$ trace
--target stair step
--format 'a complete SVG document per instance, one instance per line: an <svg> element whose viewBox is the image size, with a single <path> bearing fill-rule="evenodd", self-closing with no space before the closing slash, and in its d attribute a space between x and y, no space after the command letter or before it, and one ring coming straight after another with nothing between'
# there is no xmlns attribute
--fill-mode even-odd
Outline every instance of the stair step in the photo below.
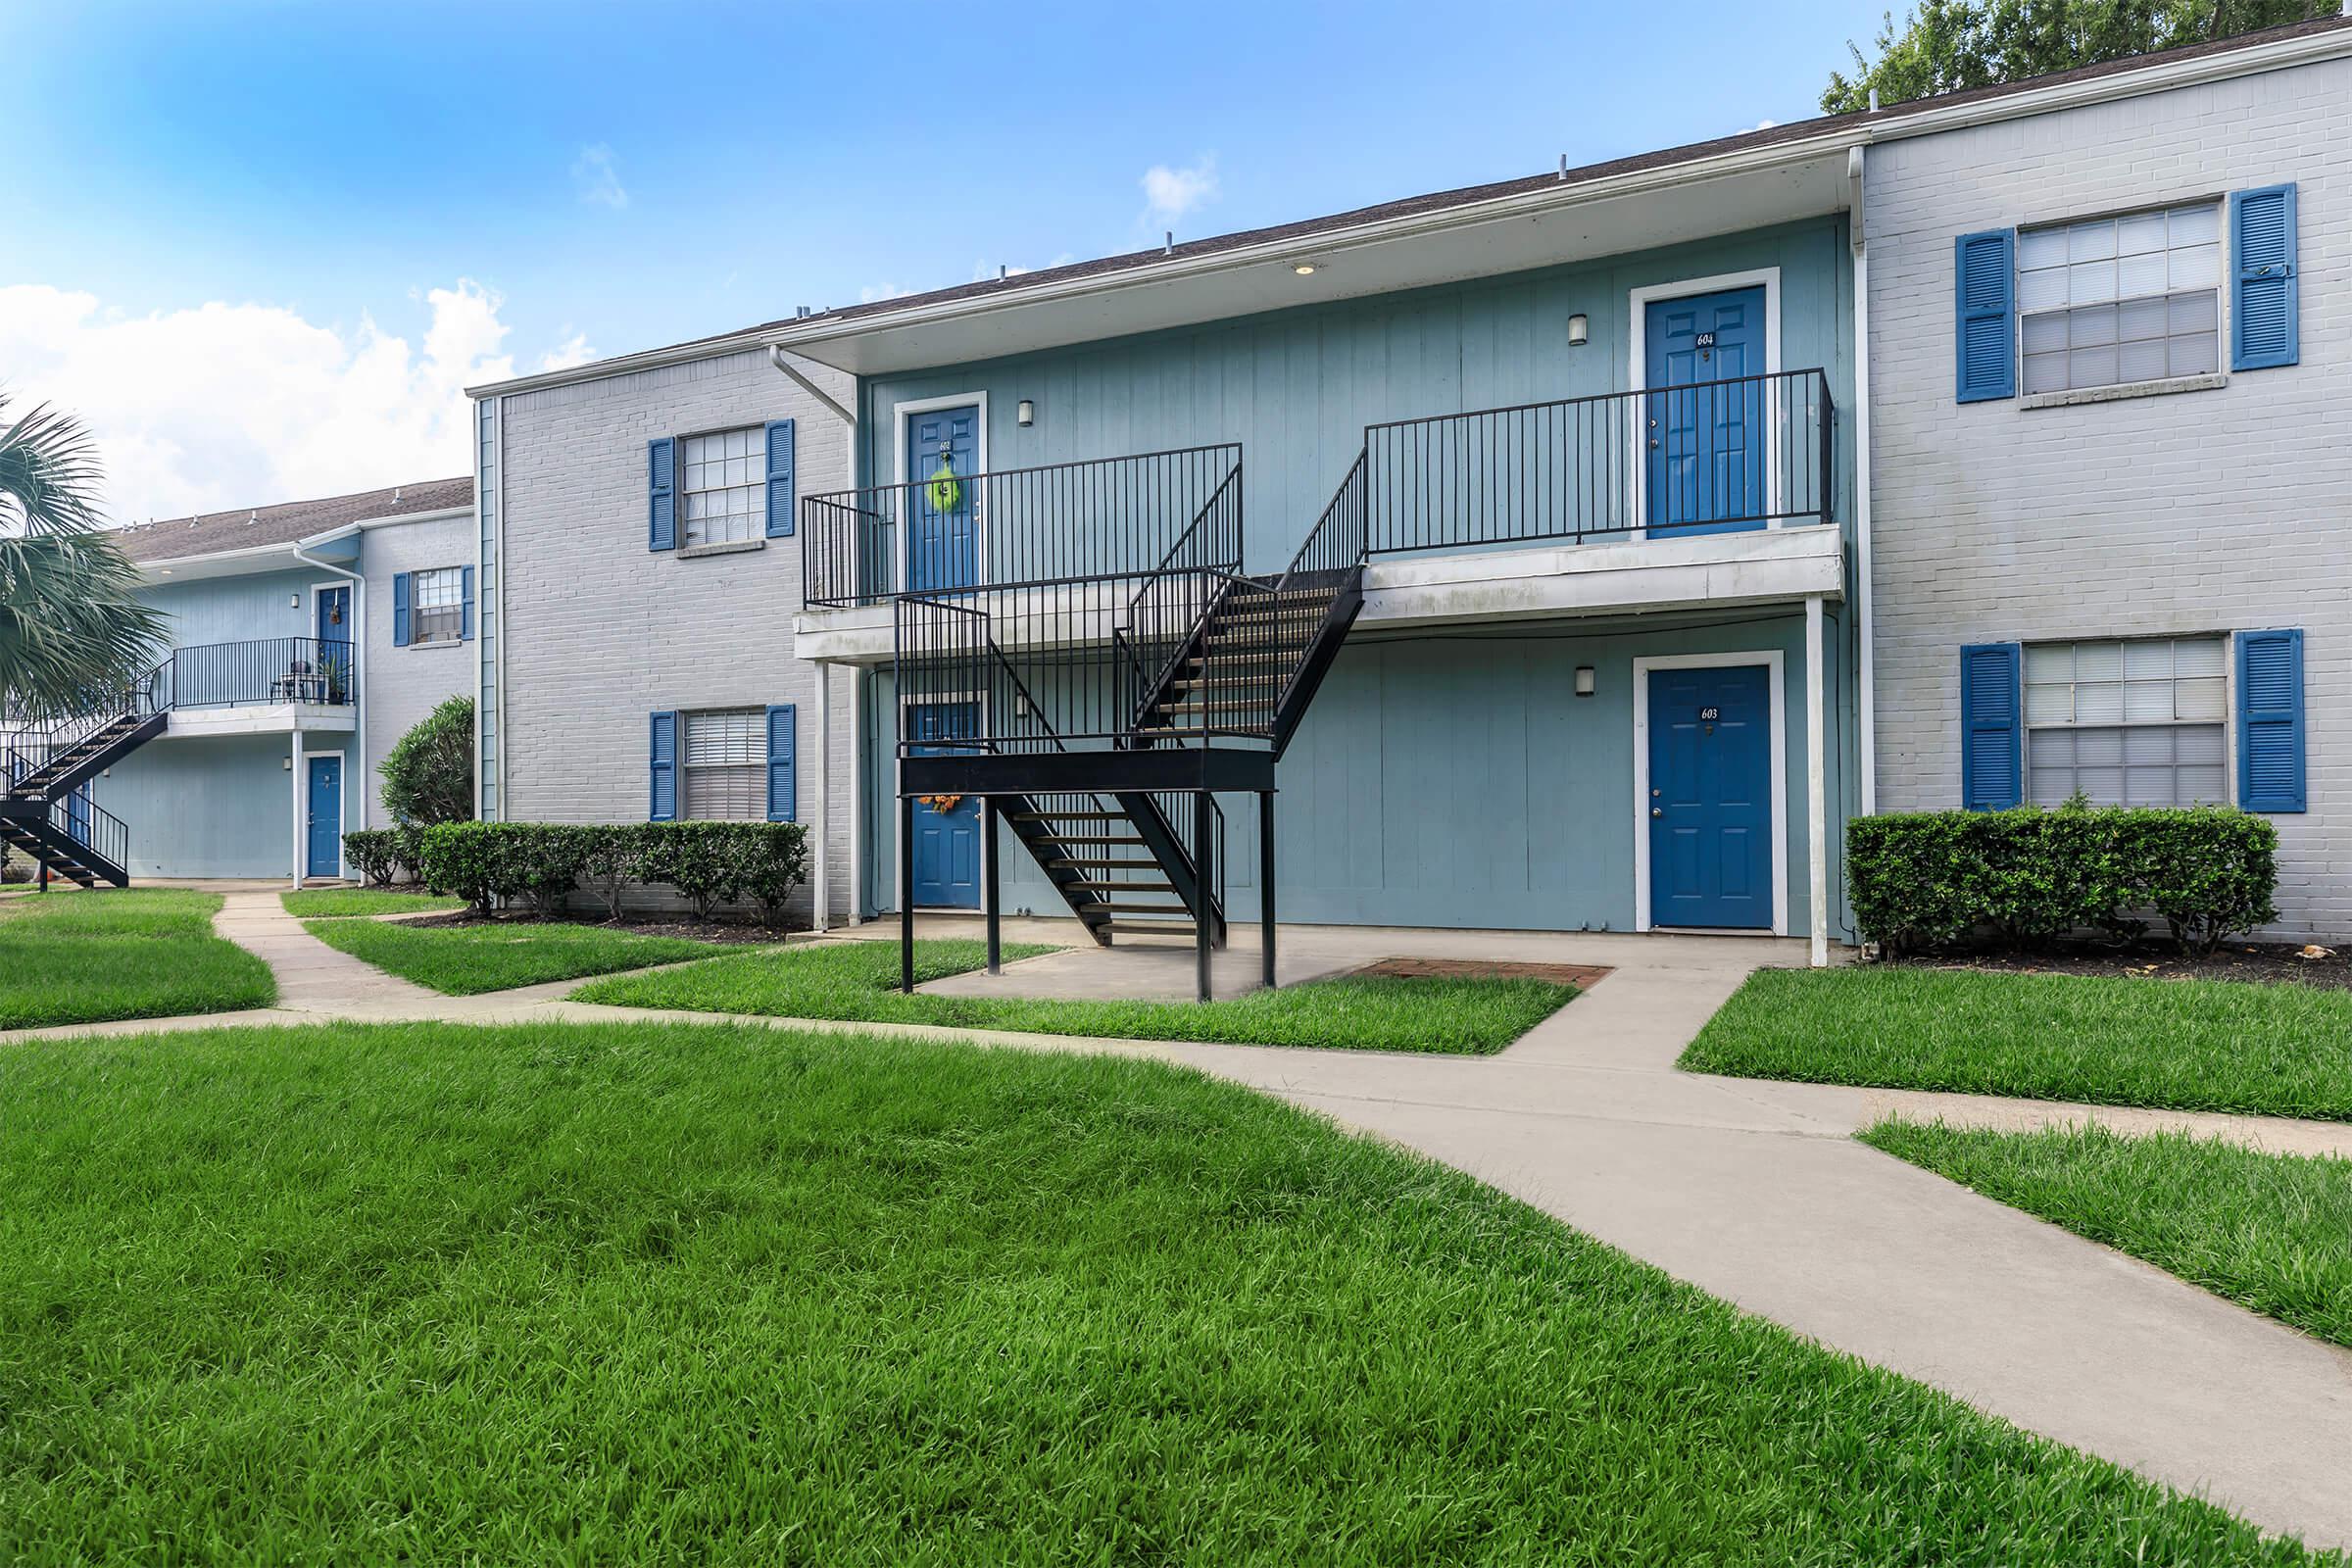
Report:
<svg viewBox="0 0 2352 1568"><path fill-rule="evenodd" d="M1093 927L1097 932L1123 935L1149 935L1179 936L1189 939L1196 938L1197 924L1189 920L1145 923L1112 921Z"/></svg>
<svg viewBox="0 0 2352 1568"><path fill-rule="evenodd" d="M1113 914L1170 915L1189 914L1189 909L1183 905L1132 905L1105 903L1100 903L1093 906Z"/></svg>
<svg viewBox="0 0 2352 1568"><path fill-rule="evenodd" d="M1158 866L1159 861L1150 858L1054 858L1045 862L1049 868L1063 869L1105 869L1153 868Z"/></svg>
<svg viewBox="0 0 2352 1568"><path fill-rule="evenodd" d="M1156 883L1138 883L1080 879L1058 884L1063 889L1090 893L1162 895L1178 897L1172 884L1163 879Z"/></svg>
<svg viewBox="0 0 2352 1568"><path fill-rule="evenodd" d="M1011 819L1017 821L1044 822L1086 820L1127 820L1125 812L1085 810L1081 811L1047 811L1011 813Z"/></svg>

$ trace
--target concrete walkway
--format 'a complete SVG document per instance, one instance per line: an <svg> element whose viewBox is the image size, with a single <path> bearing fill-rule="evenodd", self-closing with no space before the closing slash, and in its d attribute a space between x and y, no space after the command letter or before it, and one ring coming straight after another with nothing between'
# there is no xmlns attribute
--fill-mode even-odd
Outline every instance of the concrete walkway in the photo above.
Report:
<svg viewBox="0 0 2352 1568"><path fill-rule="evenodd" d="M1262 1090L1453 1165L1683 1279L1819 1341L1938 1387L2031 1430L2117 1461L2319 1546L2352 1546L2352 1355L1852 1141L1852 1132L1890 1112L2007 1128L2096 1121L2130 1133L2171 1127L2273 1150L2352 1154L2352 1127L1774 1083L1677 1073L1672 1064L1683 1046L1758 964L1802 962L1798 946L1729 938L1284 929L1285 972L1406 955L1598 964L1615 972L1507 1051L1488 1058L1457 1058L1096 1040L898 1025L742 1021L1037 1049L1109 1052L1174 1061ZM713 1020L715 1015L590 1006L561 1001L573 982L469 999L436 997L322 949L277 908L273 892L231 893L220 929L279 964L287 996L270 1012L36 1032L46 1034L117 1033L244 1022L316 1023L324 1016L495 1022Z"/></svg>

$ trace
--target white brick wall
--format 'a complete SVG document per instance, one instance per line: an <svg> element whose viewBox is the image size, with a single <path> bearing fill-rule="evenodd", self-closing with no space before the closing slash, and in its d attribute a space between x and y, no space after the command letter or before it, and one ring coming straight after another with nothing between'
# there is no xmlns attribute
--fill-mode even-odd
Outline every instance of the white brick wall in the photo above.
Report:
<svg viewBox="0 0 2352 1568"><path fill-rule="evenodd" d="M476 681L471 643L404 648L393 647L393 579L396 573L470 564L473 558L473 526L469 514L367 530L363 558L366 576L364 670L368 822L375 828L390 824L382 808L380 766L390 748L444 699L461 693L471 695Z"/></svg>
<svg viewBox="0 0 2352 1568"><path fill-rule="evenodd" d="M2336 61L1871 148L1867 211L1873 387L1875 660L1879 799L1883 809L1945 808L1959 804L1958 647L1973 642L2293 626L2305 627L2310 811L2276 818L2281 835L2280 934L2352 938L2352 62ZM2166 203L2288 180L2299 184L2300 366L2233 374L2227 388L2078 407L2028 409L2020 399L1961 406L1954 401L1952 243L1959 233Z"/></svg>
<svg viewBox="0 0 2352 1568"><path fill-rule="evenodd" d="M796 418L797 485L801 496L849 486L847 425L758 353L746 353L511 396L505 401L506 819L583 822L645 820L648 808L648 714L656 710L797 703L800 737L797 773L799 818L814 826L819 760L814 666L792 658L793 621L802 602L801 537L767 540L759 551L695 558L647 550L647 441L657 437ZM837 918L850 908L848 808L852 760L847 673L833 676L832 829L827 846L831 905ZM816 366L802 368L846 405L849 378Z"/></svg>

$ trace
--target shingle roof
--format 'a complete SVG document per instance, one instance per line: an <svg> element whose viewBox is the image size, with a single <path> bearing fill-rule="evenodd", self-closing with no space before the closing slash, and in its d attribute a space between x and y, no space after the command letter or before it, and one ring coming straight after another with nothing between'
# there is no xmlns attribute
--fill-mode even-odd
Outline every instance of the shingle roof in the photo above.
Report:
<svg viewBox="0 0 2352 1568"><path fill-rule="evenodd" d="M1925 112L1997 99L2061 84L2132 73L2188 59L2230 52L2352 26L2352 17L2331 16L2011 82L1948 93L1885 107L1878 111L1825 116L1568 170L1426 194L1282 224L1214 236L831 310L818 317L783 318L672 346L681 349L819 321L831 324L1046 284L1344 230L1363 224L1554 189L1781 143L1801 141L1866 123L1883 124Z"/></svg>
<svg viewBox="0 0 2352 1568"><path fill-rule="evenodd" d="M358 521L470 506L474 483L468 475L337 496L157 521L119 529L113 534L130 560L140 562L182 559L255 547L286 544Z"/></svg>

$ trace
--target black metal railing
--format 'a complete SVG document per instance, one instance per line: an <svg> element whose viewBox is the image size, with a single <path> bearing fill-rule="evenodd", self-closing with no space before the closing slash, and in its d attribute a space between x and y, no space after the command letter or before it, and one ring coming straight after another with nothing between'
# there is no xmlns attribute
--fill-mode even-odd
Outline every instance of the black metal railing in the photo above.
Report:
<svg viewBox="0 0 2352 1568"><path fill-rule="evenodd" d="M1368 546L1372 554L1468 548L1517 542L1584 540L1645 531L1649 537L1834 520L1834 411L1826 370L1814 368L1380 423L1366 429Z"/></svg>
<svg viewBox="0 0 2352 1568"><path fill-rule="evenodd" d="M1002 586L1153 574L1173 554L1193 549L1207 563L1239 568L1239 444L1225 444L966 475L935 470L930 478L808 497L802 504L805 603L828 607L878 604L904 593L940 594ZM1216 524L1187 544L1194 524L1227 487L1234 493L1230 538Z"/></svg>
<svg viewBox="0 0 2352 1568"><path fill-rule="evenodd" d="M356 700L356 653L351 641L294 637L191 646L176 649L155 673L156 706L181 710L240 706L295 704L349 707Z"/></svg>
<svg viewBox="0 0 2352 1568"><path fill-rule="evenodd" d="M127 870L129 831L125 823L77 792L51 802L49 818L52 829L78 847L117 868Z"/></svg>

